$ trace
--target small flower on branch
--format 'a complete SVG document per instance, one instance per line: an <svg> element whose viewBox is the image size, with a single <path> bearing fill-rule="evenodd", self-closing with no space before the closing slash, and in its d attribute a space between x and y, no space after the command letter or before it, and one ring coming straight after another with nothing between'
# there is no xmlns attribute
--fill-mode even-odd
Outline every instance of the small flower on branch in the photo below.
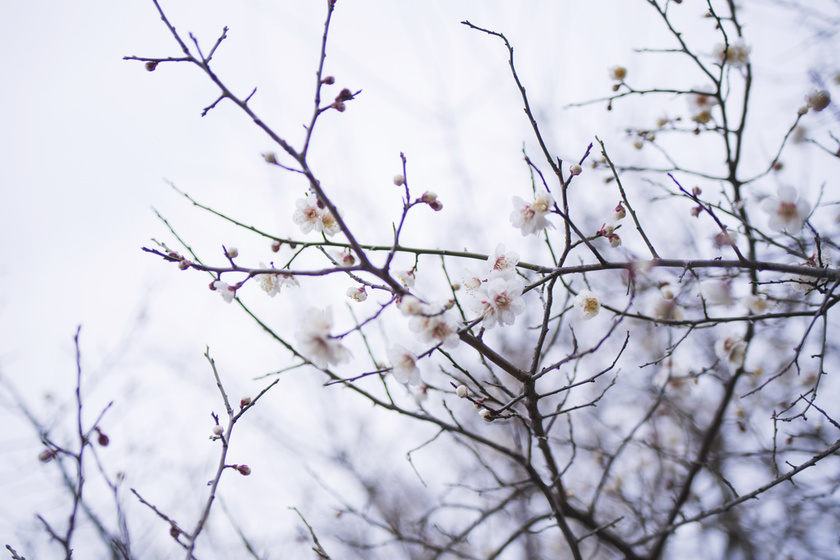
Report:
<svg viewBox="0 0 840 560"><path fill-rule="evenodd" d="M396 274L397 277L404 286L410 289L414 286L416 278L414 268L409 270L399 271Z"/></svg>
<svg viewBox="0 0 840 560"><path fill-rule="evenodd" d="M417 356L400 345L395 345L388 350L388 358L393 367L392 371L395 379L400 383L404 384L417 385L421 382L420 371L416 364Z"/></svg>
<svg viewBox="0 0 840 560"><path fill-rule="evenodd" d="M495 254L488 257L487 262L489 270L505 274L515 274L516 266L519 262L520 258L516 251L505 252L505 247L502 243L496 246Z"/></svg>
<svg viewBox="0 0 840 560"><path fill-rule="evenodd" d="M575 298L575 303L584 319L587 320L594 318L600 311L601 305L600 301L592 291L588 290L581 290Z"/></svg>
<svg viewBox="0 0 840 560"><path fill-rule="evenodd" d="M523 236L531 234L537 234L547 228L554 228L554 225L547 221L546 214L550 212L554 202L552 195L545 188L537 188L535 195L535 200L529 204L519 197L514 195L513 200L514 210L509 217L513 226L520 229Z"/></svg>
<svg viewBox="0 0 840 560"><path fill-rule="evenodd" d="M717 356L729 365L732 370L736 370L744 365L747 348L746 342L742 338L733 335L718 340L715 345L715 351Z"/></svg>
<svg viewBox="0 0 840 560"><path fill-rule="evenodd" d="M409 324L410 329L419 335L421 340L443 345L451 348L457 346L460 341L458 334L458 322L448 313L443 313L438 315L428 316L419 315L412 318Z"/></svg>
<svg viewBox="0 0 840 560"><path fill-rule="evenodd" d="M299 287L299 283L293 275L277 273L275 274L260 274L255 277L256 281L267 294L272 297L280 293L282 286ZM260 268L266 268L265 264L260 261Z"/></svg>
<svg viewBox="0 0 840 560"><path fill-rule="evenodd" d="M346 293L349 298L357 302L364 302L367 298L367 294L365 286L359 287L352 287L348 288Z"/></svg>
<svg viewBox="0 0 840 560"><path fill-rule="evenodd" d="M331 336L330 331L332 327L332 314L329 308L322 310L314 308L309 308L306 313L304 326L296 335L300 343L302 354L318 367L324 369L330 364L337 364L349 360L351 353L338 339Z"/></svg>
<svg viewBox="0 0 840 560"><path fill-rule="evenodd" d="M749 62L749 56L752 48L745 44L743 38L739 38L727 46L723 44L718 44L715 49L714 56L721 64L729 64L734 67L738 68L746 66Z"/></svg>
<svg viewBox="0 0 840 560"><path fill-rule="evenodd" d="M506 276L499 273L493 276L476 291L475 295L478 300L475 308L482 318L484 328L491 328L497 324L504 326L514 324L516 315L521 314L525 309L525 304L521 297L524 286L522 280L515 276Z"/></svg>
<svg viewBox="0 0 840 560"><path fill-rule="evenodd" d="M338 224L334 217L314 193L310 193L305 199L299 199L296 201L297 209L293 215L293 220L301 229L303 233L307 233L313 230L331 236L340 231Z"/></svg>
<svg viewBox="0 0 840 560"><path fill-rule="evenodd" d="M219 280L213 281L210 286L210 290L216 291L222 296L226 303L230 303L233 299L235 295L236 288L231 286L226 283Z"/></svg>
<svg viewBox="0 0 840 560"><path fill-rule="evenodd" d="M810 213L811 205L806 201L800 200L796 189L789 186L783 186L778 189L778 197L774 199L769 198L764 200L761 208L770 215L769 227L775 231L790 233L796 233L802 229Z"/></svg>

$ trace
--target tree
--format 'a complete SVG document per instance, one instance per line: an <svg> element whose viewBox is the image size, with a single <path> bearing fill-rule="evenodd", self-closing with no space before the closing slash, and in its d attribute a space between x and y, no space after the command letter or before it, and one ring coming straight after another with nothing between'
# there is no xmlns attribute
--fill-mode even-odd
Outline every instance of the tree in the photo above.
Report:
<svg viewBox="0 0 840 560"><path fill-rule="evenodd" d="M219 305L238 305L280 349L277 370L238 405L225 388L228 374L206 353L225 411L213 417L212 436L222 454L196 523L181 521L136 489L137 498L158 517L189 558L199 554L223 474L250 475L253 467L227 460L234 427L275 394L282 378L319 372L325 386L300 397L310 402L327 399L320 421L330 426L327 474L317 475L338 513L333 520L300 505L301 519L318 557L501 558L653 558L693 556L739 558L835 557L838 551L837 452L840 447L832 371L837 349L831 333L840 274L832 264L836 210L830 184L790 184L810 166L830 165L838 155L830 70L814 62L791 87L802 99L791 105L789 88L761 75L746 18L752 13L730 1L687 4L670 0L638 0L634 9L659 29L636 66L612 66L603 97L568 105L567 118L604 108L627 120L624 144L555 132L535 105L512 40L499 30L464 20L463 31L499 73L503 56L532 137L514 158L522 161L520 183L487 186L470 195L488 218L465 217L466 227L445 231L445 246L417 244L419 223L435 229L439 215L470 213L416 183L412 153L400 153L392 184L342 189L317 140L362 102L367 90L347 86L332 72L327 54L333 21L351 7L328 0L314 83L314 106L301 133L280 131L261 116L256 88L240 95L213 66L227 42L228 28L212 43L180 32L157 0L152 1L180 52L166 57L128 56L151 72L174 64L196 66L217 89L217 97L201 112L208 119L224 107L236 107L274 144L261 157L299 193L287 216L301 229L295 236L280 235L176 189L187 201L264 243L263 263L227 245L215 253L201 253L165 219L168 240L143 249L180 270L208 274ZM367 456L393 437L395 429L410 468L396 469ZM232 516L245 548L258 558L273 542L247 537L249 520ZM265 295L303 302L290 320L271 310ZM392 199L401 196L401 210L388 216L376 199ZM526 241L523 255L506 249L512 233Z"/></svg>

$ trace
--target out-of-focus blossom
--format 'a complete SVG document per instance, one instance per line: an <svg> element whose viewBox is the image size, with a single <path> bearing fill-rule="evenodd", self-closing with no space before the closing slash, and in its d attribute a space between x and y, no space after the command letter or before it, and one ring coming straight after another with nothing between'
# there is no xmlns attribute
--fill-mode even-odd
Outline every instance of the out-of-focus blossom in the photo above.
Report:
<svg viewBox="0 0 840 560"><path fill-rule="evenodd" d="M612 80L620 82L626 78L627 74L627 69L622 66L618 65L610 68L609 71L609 75Z"/></svg>
<svg viewBox="0 0 840 560"><path fill-rule="evenodd" d="M820 89L815 89L808 93L805 98L808 107L818 112L823 110L830 104L831 100L830 94L828 91Z"/></svg>
<svg viewBox="0 0 840 560"><path fill-rule="evenodd" d="M688 95L689 110L691 114L691 119L696 122L702 124L706 124L712 120L712 108L719 104L718 99L712 95L707 93L693 93Z"/></svg>
<svg viewBox="0 0 840 560"><path fill-rule="evenodd" d="M417 356L402 346L395 345L389 349L387 356L393 367L392 371L395 379L399 382L404 384L417 385L421 382L420 371L416 364Z"/></svg>
<svg viewBox="0 0 840 560"><path fill-rule="evenodd" d="M491 328L497 324L502 325L512 325L515 321L515 316L522 313L525 308L525 304L521 297L524 286L522 280L515 276L507 276L500 274L493 276L478 289L475 294L477 301L475 308L482 318L484 328Z"/></svg>
<svg viewBox="0 0 840 560"><path fill-rule="evenodd" d="M738 38L727 46L723 44L716 45L714 54L715 58L722 64L729 64L734 67L741 67L746 66L749 62L749 56L752 48L745 44L742 38Z"/></svg>
<svg viewBox="0 0 840 560"><path fill-rule="evenodd" d="M422 341L438 344L442 344L447 347L453 347L457 346L460 340L458 333L458 323L448 312L436 315L428 316L418 315L411 318L409 325L410 329L419 335Z"/></svg>
<svg viewBox="0 0 840 560"><path fill-rule="evenodd" d="M519 228L523 236L531 234L537 234L547 228L554 228L553 224L547 221L546 214L549 213L554 204L554 200L551 194L545 189L541 188L536 190L535 199L530 205L518 196L513 197L514 210L511 214L510 219L513 226Z"/></svg>
<svg viewBox="0 0 840 560"><path fill-rule="evenodd" d="M683 311L670 291L663 293L662 297L657 298L653 303L651 309L651 313L657 320L674 321L679 321L683 319Z"/></svg>
<svg viewBox="0 0 840 560"><path fill-rule="evenodd" d="M715 352L718 357L729 365L730 369L736 370L744 365L747 348L746 342L740 337L732 335L719 339L715 345Z"/></svg>
<svg viewBox="0 0 840 560"><path fill-rule="evenodd" d="M416 277L414 268L409 270L406 270L397 272L396 275L397 277L404 286L410 289L415 285L415 281Z"/></svg>
<svg viewBox="0 0 840 560"><path fill-rule="evenodd" d="M350 351L342 345L340 340L331 336L329 331L332 327L332 314L329 308L324 310L309 308L306 313L304 325L296 335L300 343L301 353L315 365L320 368L326 368L330 364L338 364L348 360L351 356Z"/></svg>
<svg viewBox="0 0 840 560"><path fill-rule="evenodd" d="M575 298L575 303L584 319L588 320L594 318L600 312L601 302L594 293L589 290L581 290Z"/></svg>
<svg viewBox="0 0 840 560"><path fill-rule="evenodd" d="M222 296L226 303L230 303L235 295L235 289L226 283L219 280L217 280L212 283L212 288L216 291Z"/></svg>
<svg viewBox="0 0 840 560"><path fill-rule="evenodd" d="M348 288L346 293L349 298L354 300L358 302L364 302L367 298L367 294L365 286L359 287L352 287Z"/></svg>
<svg viewBox="0 0 840 560"><path fill-rule="evenodd" d="M800 231L804 225L810 213L811 205L806 201L800 200L796 189L789 186L783 186L778 189L778 197L765 199L762 204L762 209L770 214L769 227L775 231L793 233Z"/></svg>
<svg viewBox="0 0 840 560"><path fill-rule="evenodd" d="M769 302L765 296L761 295L750 294L742 298L741 301L748 309L754 313L758 314L766 312L769 307Z"/></svg>
<svg viewBox="0 0 840 560"><path fill-rule="evenodd" d="M732 293L732 282L730 278L724 278L720 279L712 279L706 280L700 283L700 292L704 300L707 305L721 305L729 307L735 303L735 299Z"/></svg>
<svg viewBox="0 0 840 560"><path fill-rule="evenodd" d="M427 305L416 297L411 295L404 295L398 300L396 305L403 315L410 316L416 316L424 314L428 311Z"/></svg>

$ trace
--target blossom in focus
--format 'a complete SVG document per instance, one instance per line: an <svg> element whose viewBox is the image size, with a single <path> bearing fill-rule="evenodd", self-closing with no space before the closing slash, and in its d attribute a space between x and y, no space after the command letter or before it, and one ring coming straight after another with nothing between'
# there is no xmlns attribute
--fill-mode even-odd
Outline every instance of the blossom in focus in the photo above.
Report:
<svg viewBox="0 0 840 560"><path fill-rule="evenodd" d="M259 274L255 276L255 280L259 285L269 296L273 297L280 293L282 287L286 286L293 287L298 287L299 283L293 275L276 273L278 274ZM260 261L260 268L267 268L265 264Z"/></svg>
<svg viewBox="0 0 840 560"><path fill-rule="evenodd" d="M417 356L400 345L395 345L388 350L387 356L393 367L393 374L395 379L399 382L404 384L417 385L421 382L420 371L416 364Z"/></svg>
<svg viewBox="0 0 840 560"><path fill-rule="evenodd" d="M734 67L742 67L749 63L749 56L752 48L745 44L742 38L738 39L730 43L728 47L723 44L716 45L714 56L721 64L729 64Z"/></svg>
<svg viewBox="0 0 840 560"><path fill-rule="evenodd" d="M458 333L458 323L448 312L431 316L416 315L410 321L409 326L412 331L418 334L423 341L438 344L442 344L447 347L453 347L457 346L460 340Z"/></svg>
<svg viewBox="0 0 840 560"><path fill-rule="evenodd" d="M475 294L477 300L475 308L482 318L484 328L491 328L497 324L503 325L512 325L515 320L515 316L521 314L526 307L521 297L524 286L522 280L517 277L499 274L493 276L478 289Z"/></svg>
<svg viewBox="0 0 840 560"><path fill-rule="evenodd" d="M549 213L554 204L554 200L552 196L545 188L536 190L535 199L530 205L518 196L513 196L514 211L510 214L510 219L514 227L520 228L523 236L531 234L536 234L545 229L555 227L546 218L546 214Z"/></svg>
<svg viewBox="0 0 840 560"><path fill-rule="evenodd" d="M579 309L584 319L588 320L596 316L600 311L601 305L600 301L594 293L589 290L581 290L575 299L575 304Z"/></svg>
<svg viewBox="0 0 840 560"><path fill-rule="evenodd" d="M328 235L333 235L340 230L337 222L332 214L327 210L314 193L310 193L305 199L298 199L296 202L297 208L293 215L293 220L301 229L303 233L307 233L313 230L317 232L322 232Z"/></svg>
<svg viewBox="0 0 840 560"><path fill-rule="evenodd" d="M316 366L323 369L330 364L337 364L348 360L351 356L349 350L343 346L340 340L331 336L329 332L332 327L332 314L329 308L323 310L310 307L306 312L304 326L297 332L296 336L300 344L301 353Z"/></svg>
<svg viewBox="0 0 840 560"><path fill-rule="evenodd" d="M776 199L769 198L764 200L761 209L770 214L769 227L775 231L791 233L795 233L802 229L810 213L810 204L806 201L800 200L796 189L789 186L783 186L778 189L778 195Z"/></svg>
<svg viewBox="0 0 840 560"><path fill-rule="evenodd" d="M497 271L505 274L510 273L515 273L516 266L519 262L519 255L514 251L512 251L505 253L505 247L502 243L496 246L495 254L488 257L487 263L490 271Z"/></svg>
<svg viewBox="0 0 840 560"><path fill-rule="evenodd" d="M219 280L215 280L211 285L212 289L216 291L222 296L226 303L230 303L235 295L235 289L230 286L226 283Z"/></svg>
<svg viewBox="0 0 840 560"><path fill-rule="evenodd" d="M746 342L741 338L737 336L728 336L718 340L715 345L715 352L718 357L729 365L732 370L736 370L744 365L747 348Z"/></svg>

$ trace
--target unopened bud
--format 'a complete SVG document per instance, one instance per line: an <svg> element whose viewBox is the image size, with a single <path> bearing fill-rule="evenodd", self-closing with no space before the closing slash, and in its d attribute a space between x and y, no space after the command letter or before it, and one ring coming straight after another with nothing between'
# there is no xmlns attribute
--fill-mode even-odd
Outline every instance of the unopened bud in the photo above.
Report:
<svg viewBox="0 0 840 560"><path fill-rule="evenodd" d="M611 79L618 81L622 81L626 78L627 74L627 69L622 66L615 66L610 69L610 75Z"/></svg>
<svg viewBox="0 0 840 560"><path fill-rule="evenodd" d="M420 198L420 201L428 204L432 204L433 202L437 201L437 197L436 193L430 191L426 191Z"/></svg>
<svg viewBox="0 0 840 560"><path fill-rule="evenodd" d="M609 242L611 246L611 247L615 248L621 246L622 242L620 237L619 236L619 235L613 233L613 234L609 236Z"/></svg>
<svg viewBox="0 0 840 560"><path fill-rule="evenodd" d="M263 154L262 154L265 161L270 164L275 164L277 163L276 156L273 152L267 152Z"/></svg>
<svg viewBox="0 0 840 560"><path fill-rule="evenodd" d="M436 200L431 203L429 203L430 208L431 208L435 211L441 211L443 207L442 203L440 201Z"/></svg>
<svg viewBox="0 0 840 560"><path fill-rule="evenodd" d="M615 207L613 215L613 221L618 221L626 217L626 211L621 202Z"/></svg>
<svg viewBox="0 0 840 560"><path fill-rule="evenodd" d="M479 412L480 417L485 421L488 422L492 422L494 419L492 411L486 408L482 408Z"/></svg>
<svg viewBox="0 0 840 560"><path fill-rule="evenodd" d="M184 270L188 269L190 266L190 262L186 260L181 260L178 265L179 269Z"/></svg>
<svg viewBox="0 0 840 560"><path fill-rule="evenodd" d="M156 68L159 62L157 61L149 61L145 63L145 69L150 72L153 72Z"/></svg>
<svg viewBox="0 0 840 560"><path fill-rule="evenodd" d="M574 176L581 174L582 170L581 166L578 164L573 164L570 168L570 174Z"/></svg>
<svg viewBox="0 0 840 560"><path fill-rule="evenodd" d="M214 425L212 431L215 436L221 436L224 432L224 431L223 427L219 425Z"/></svg>
<svg viewBox="0 0 840 560"><path fill-rule="evenodd" d="M692 190L692 194L695 196L700 196L698 195L702 194L702 190L699 186L695 186Z"/></svg>
<svg viewBox="0 0 840 560"><path fill-rule="evenodd" d="M336 101L340 102L350 100L354 97L352 93L349 89L345 88L344 88L335 99Z"/></svg>
<svg viewBox="0 0 840 560"><path fill-rule="evenodd" d="M402 186L405 182L405 177L402 175L398 175L394 176L393 181L396 186Z"/></svg>
<svg viewBox="0 0 840 560"><path fill-rule="evenodd" d="M249 405L250 405L252 401L250 397L243 397L240 401L240 408L244 408Z"/></svg>
<svg viewBox="0 0 840 560"><path fill-rule="evenodd" d="M345 104L343 102L339 101L335 101L332 105L333 108L340 112L344 112L346 108Z"/></svg>
<svg viewBox="0 0 840 560"><path fill-rule="evenodd" d="M808 113L810 107L806 106L802 106L798 108L797 113L798 116L803 116Z"/></svg>
<svg viewBox="0 0 840 560"><path fill-rule="evenodd" d="M831 100L829 92L825 90L814 90L806 96L806 101L809 107L818 112L823 110L830 104Z"/></svg>
<svg viewBox="0 0 840 560"><path fill-rule="evenodd" d="M456 388L456 395L461 398L465 398L468 394L468 389L464 384L460 385Z"/></svg>
<svg viewBox="0 0 840 560"><path fill-rule="evenodd" d="M226 250L225 255L229 258L231 259L236 258L239 254L238 249L235 247L231 247Z"/></svg>
<svg viewBox="0 0 840 560"><path fill-rule="evenodd" d="M249 466L245 465L234 465L233 468L235 468L238 472L244 476L247 476L251 474L251 470Z"/></svg>
<svg viewBox="0 0 840 560"><path fill-rule="evenodd" d="M38 457L39 461L43 463L46 463L52 460L56 455L56 451L47 449L40 453Z"/></svg>
<svg viewBox="0 0 840 560"><path fill-rule="evenodd" d="M696 206L691 209L690 213L692 217L698 217L701 211L702 211L702 207L700 206Z"/></svg>
<svg viewBox="0 0 840 560"><path fill-rule="evenodd" d="M280 249L282 244L280 241L276 240L272 242L271 247L271 251L275 253L279 252Z"/></svg>
<svg viewBox="0 0 840 560"><path fill-rule="evenodd" d="M97 442L100 446L104 447L108 446L110 441L108 436L102 432L99 428L95 428L98 435Z"/></svg>
<svg viewBox="0 0 840 560"><path fill-rule="evenodd" d="M331 85L335 83L335 78L332 76L327 76L326 78L322 79L321 84Z"/></svg>

